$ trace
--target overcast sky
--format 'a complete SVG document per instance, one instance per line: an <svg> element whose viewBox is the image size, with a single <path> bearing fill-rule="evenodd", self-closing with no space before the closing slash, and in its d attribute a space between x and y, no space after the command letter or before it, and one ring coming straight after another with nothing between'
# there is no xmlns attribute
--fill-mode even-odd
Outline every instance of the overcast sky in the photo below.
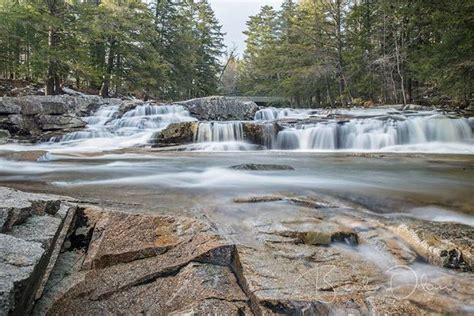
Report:
<svg viewBox="0 0 474 316"><path fill-rule="evenodd" d="M249 16L257 14L262 6L267 4L277 8L281 5L282 0L209 0L215 12L217 17L223 26L223 30L226 34L225 39L225 43L227 47L237 46L239 53L243 53L245 46L245 35L241 33L246 29L246 22Z"/></svg>

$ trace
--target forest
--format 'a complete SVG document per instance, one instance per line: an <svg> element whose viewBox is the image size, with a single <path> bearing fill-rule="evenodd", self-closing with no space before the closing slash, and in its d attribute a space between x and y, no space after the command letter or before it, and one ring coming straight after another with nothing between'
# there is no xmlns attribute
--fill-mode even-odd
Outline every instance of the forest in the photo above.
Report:
<svg viewBox="0 0 474 316"><path fill-rule="evenodd" d="M261 95L281 95L290 97L296 106L321 106L404 103L452 103L465 106L472 100L474 64L474 1L468 0L439 1L413 0L302 0L298 2L287 0L279 10L266 6L262 7L259 14L251 17L247 24L247 45L244 57L240 64L240 88L243 93Z"/></svg>
<svg viewBox="0 0 474 316"><path fill-rule="evenodd" d="M0 0L0 77L46 83L45 94L58 94L64 85L106 97L114 95L131 95L162 100L179 100L217 94L230 95L274 96L287 98L294 107L315 107L410 103L467 106L473 100L474 0L437 1L403 0L285 0L279 9L264 5L258 14L249 18L245 33L247 37L244 55L239 57L233 48L224 48L221 26L207 0L154 0L150 2L135 0L106 0L80 1L48 0L26 1Z"/></svg>
<svg viewBox="0 0 474 316"><path fill-rule="evenodd" d="M36 82L45 81L46 94L59 94L63 84L93 93L100 93L103 97L132 94L141 97L168 100L184 99L212 94L217 90L218 78L221 69L220 58L223 51L223 36L221 28L207 0L193 1L154 0L150 4L139 0L97 0L75 1L55 0L23 1L0 0L0 75L5 78L26 80Z"/></svg>

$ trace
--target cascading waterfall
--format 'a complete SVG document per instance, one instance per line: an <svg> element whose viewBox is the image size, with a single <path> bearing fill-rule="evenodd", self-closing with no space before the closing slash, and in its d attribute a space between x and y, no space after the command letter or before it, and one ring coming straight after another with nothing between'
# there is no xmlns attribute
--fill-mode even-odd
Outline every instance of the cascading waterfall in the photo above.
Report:
<svg viewBox="0 0 474 316"><path fill-rule="evenodd" d="M113 133L104 127L105 125L113 119L116 118L119 108L118 106L110 105L99 109L94 113L90 116L82 118L88 124L86 130L74 132L66 134L61 137L52 137L49 142L67 142L80 140L85 139L98 138L113 137Z"/></svg>
<svg viewBox="0 0 474 316"><path fill-rule="evenodd" d="M441 115L433 115L424 117L409 117L403 121L391 119L384 120L375 118L365 119L354 119L347 122L325 122L309 125L303 125L297 128L288 128L277 134L277 148L286 150L297 149L307 150L312 149L330 150L341 149L368 150L378 150L398 145L419 144L424 144L432 142L467 143L472 141L472 131L467 119L461 118L452 119Z"/></svg>
<svg viewBox="0 0 474 316"><path fill-rule="evenodd" d="M403 112L392 109L376 109L336 110L322 111L303 109L287 109L265 108L255 114L255 124L260 125L261 143L253 144L244 135L244 122L239 121L221 122L200 122L192 145L186 146L190 150L255 150L259 149L288 150L390 150L425 151L424 147L436 151L440 146L449 145L448 151L462 147L469 152L474 152L473 139L474 119L457 118L443 115L433 111ZM172 123L196 121L182 105L159 105L145 104L128 111L121 115L119 105L107 105L100 108L90 116L83 119L89 124L84 130L67 134L59 138L52 138L50 142L71 143L80 148L104 148L108 149L130 147L148 143L153 134L162 130Z"/></svg>
<svg viewBox="0 0 474 316"><path fill-rule="evenodd" d="M155 132L162 130L172 123L191 121L197 120L190 116L188 111L183 106L175 105L160 105L144 104L126 112L121 117L119 114L119 106L109 105L100 108L90 116L83 118L88 124L86 130L66 134L60 138L52 138L49 142L63 142L84 141L98 139L110 139L111 147L117 146L122 148L121 143L125 146L130 146L139 145L147 142Z"/></svg>

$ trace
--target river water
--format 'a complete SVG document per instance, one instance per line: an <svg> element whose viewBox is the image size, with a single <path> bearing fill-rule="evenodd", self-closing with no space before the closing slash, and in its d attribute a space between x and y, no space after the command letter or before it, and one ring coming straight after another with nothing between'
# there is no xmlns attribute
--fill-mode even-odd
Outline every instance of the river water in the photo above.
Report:
<svg viewBox="0 0 474 316"><path fill-rule="evenodd" d="M386 224L416 218L426 221L458 223L474 227L474 150L472 120L436 112L400 112L392 109L345 111L326 113L314 110L266 109L257 113L252 124L264 124L264 146L249 143L245 138L242 122L200 122L193 143L172 151L152 147L153 135L173 123L195 121L182 106L141 106L120 116L116 107L102 108L86 119L88 126L85 130L65 135L46 143L33 145L9 144L0 146L0 185L33 192L51 193L69 196L82 202L110 209L141 213L184 215L210 221L221 234L238 244L261 246L261 225L293 223L304 226L304 221L323 215L330 221L333 216L345 219L347 226L358 225L366 219L379 219ZM396 264L388 251L376 249L368 243L353 247L336 243L331 246L341 251L353 252L384 270L386 275ZM416 260L408 266L411 272L427 275L432 280L446 276L453 279L460 278L469 283L466 275L458 276ZM291 166L294 170L259 171L255 170L236 170L228 167L242 164L275 164ZM320 212L311 207L289 203L287 197L301 197L316 201L328 201L332 204ZM287 199L263 203L237 203L238 199L284 195ZM472 304L459 303L465 310L472 310ZM275 119L284 124L275 130ZM382 230L381 238L392 233Z"/></svg>
<svg viewBox="0 0 474 316"><path fill-rule="evenodd" d="M188 151L164 152L150 147L152 136L172 123L196 121L182 106L143 105L119 115L117 106L103 107L85 119L89 126L83 131L72 133L43 144L29 146L12 144L0 146L0 183L30 190L60 193L88 200L103 201L115 205L132 205L141 211L207 208L228 204L235 197L256 194L274 194L281 193L299 195L326 194L360 205L371 211L384 214L401 213L424 217L428 211L439 218L472 224L474 197L474 146L472 128L472 120L432 111L401 111L389 108L366 110L343 110L333 111L281 109L265 109L256 113L254 124L273 124L276 119L286 121L279 132L264 129L267 146L261 148L244 140L241 122L200 122L194 144L184 147ZM282 164L294 167L292 171L243 171L227 169L231 166L245 163ZM28 152L42 151L35 159L23 159Z"/></svg>

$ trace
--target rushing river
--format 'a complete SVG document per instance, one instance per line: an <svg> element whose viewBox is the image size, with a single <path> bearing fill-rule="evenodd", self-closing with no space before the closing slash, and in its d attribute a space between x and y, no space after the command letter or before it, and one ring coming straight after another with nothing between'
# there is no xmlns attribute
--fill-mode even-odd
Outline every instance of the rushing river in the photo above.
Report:
<svg viewBox="0 0 474 316"><path fill-rule="evenodd" d="M194 138L194 144L188 144L185 149L191 151L289 150L298 151L335 151L410 152L453 153L474 154L473 118L466 118L436 111L402 111L391 108L339 110L307 110L266 108L257 112L253 121L236 121L200 122ZM50 142L38 146L49 151L93 151L154 145L154 136L172 123L196 121L182 105L142 105L122 114L117 106L106 104L84 120L89 124L85 130L52 138ZM255 124L261 126L261 136L264 144L255 144L245 137L243 124Z"/></svg>
<svg viewBox="0 0 474 316"><path fill-rule="evenodd" d="M185 209L210 208L229 204L232 198L254 194L275 194L279 193L303 195L326 194L359 204L374 212L389 214L402 213L425 217L427 211L440 220L450 219L472 225L474 182L474 152L472 120L431 111L427 112L401 111L390 109L324 111L318 110L266 109L257 112L252 123L273 126L275 121L284 122L278 131L272 128L264 129L265 147L259 147L245 140L241 122L200 122L193 143L184 147L185 151L167 152L150 148L152 136L172 123L196 121L182 106L143 105L120 115L116 106L103 107L85 119L89 123L86 129L37 145L0 145L0 183L36 191L55 192L89 200L108 201L112 204L132 204L142 210L151 211L181 208ZM276 163L295 167L293 171L243 171L227 169L231 166L246 163ZM41 152L33 159L23 159L32 152Z"/></svg>
<svg viewBox="0 0 474 316"><path fill-rule="evenodd" d="M193 143L182 146L176 151L151 146L155 134L173 123L196 121L182 106L143 106L120 115L114 107L102 108L86 119L88 126L85 130L65 135L46 143L33 145L8 144L0 146L0 186L7 186L30 192L52 193L72 197L84 205L91 204L107 209L131 212L188 216L210 222L224 236L234 243L262 248L262 226L294 225L303 227L323 215L329 226L337 219L349 227L377 220L385 225L415 220L461 224L474 226L474 162L471 120L432 112L420 113L388 114L388 110L353 112L345 120L328 118L328 113L305 110L275 110L258 112L252 124L263 124L264 146L253 144L246 140L242 122L200 122ZM383 277L393 278L392 270L399 265L390 252L365 242L356 247L335 243L329 248L367 261L384 271ZM464 278L416 259L405 268L417 275L422 275L434 280ZM274 164L290 166L295 170L239 170L228 167L242 164ZM322 211L303 204L290 203L292 198L327 203ZM264 203L239 203L256 197L283 197ZM379 229L376 238L393 238L389 229ZM403 275L403 284L416 285L417 280ZM275 120L285 122L282 128L275 129ZM413 252L405 245L402 255L409 255ZM459 304L463 308L472 309L472 305ZM331 115L349 115L342 112ZM317 116L325 117L319 122Z"/></svg>

